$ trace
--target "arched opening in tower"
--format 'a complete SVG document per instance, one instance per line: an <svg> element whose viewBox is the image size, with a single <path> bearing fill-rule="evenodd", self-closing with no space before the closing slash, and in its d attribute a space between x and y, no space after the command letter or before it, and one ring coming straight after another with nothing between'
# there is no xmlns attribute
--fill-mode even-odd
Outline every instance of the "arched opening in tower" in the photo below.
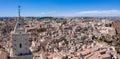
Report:
<svg viewBox="0 0 120 59"><path fill-rule="evenodd" d="M20 45L20 48L22 48L22 44L20 43L19 47Z"/></svg>

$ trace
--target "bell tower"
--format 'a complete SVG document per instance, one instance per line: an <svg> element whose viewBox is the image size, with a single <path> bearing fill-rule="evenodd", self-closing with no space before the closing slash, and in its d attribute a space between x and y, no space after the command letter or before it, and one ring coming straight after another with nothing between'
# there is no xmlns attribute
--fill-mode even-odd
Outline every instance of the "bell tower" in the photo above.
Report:
<svg viewBox="0 0 120 59"><path fill-rule="evenodd" d="M15 30L11 32L11 38L12 36L11 40L12 38L12 43L10 55L11 58L9 59L17 59L15 58L20 59L32 59L32 54L29 48L30 47L29 36L29 35L24 27L24 21L21 17L20 14L20 6L18 6L18 19L14 29Z"/></svg>

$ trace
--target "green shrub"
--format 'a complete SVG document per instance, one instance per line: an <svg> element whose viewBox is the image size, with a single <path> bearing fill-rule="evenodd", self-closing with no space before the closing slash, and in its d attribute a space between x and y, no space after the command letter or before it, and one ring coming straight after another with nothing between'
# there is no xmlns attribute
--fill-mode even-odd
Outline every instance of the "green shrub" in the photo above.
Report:
<svg viewBox="0 0 120 59"><path fill-rule="evenodd" d="M36 32L44 32L48 29L44 28L40 28L36 30L38 31Z"/></svg>

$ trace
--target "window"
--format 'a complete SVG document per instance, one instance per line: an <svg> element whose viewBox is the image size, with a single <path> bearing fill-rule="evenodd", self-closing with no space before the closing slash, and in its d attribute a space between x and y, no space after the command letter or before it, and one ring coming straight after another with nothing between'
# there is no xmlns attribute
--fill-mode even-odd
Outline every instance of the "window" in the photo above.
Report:
<svg viewBox="0 0 120 59"><path fill-rule="evenodd" d="M15 39L14 41L16 41Z"/></svg>
<svg viewBox="0 0 120 59"><path fill-rule="evenodd" d="M24 44L27 45L27 43Z"/></svg>
<svg viewBox="0 0 120 59"><path fill-rule="evenodd" d="M20 45L20 48L22 48L22 44L20 43L19 47Z"/></svg>
<svg viewBox="0 0 120 59"><path fill-rule="evenodd" d="M16 44L13 45L16 46Z"/></svg>
<svg viewBox="0 0 120 59"><path fill-rule="evenodd" d="M20 27L21 24L19 22L18 26Z"/></svg>

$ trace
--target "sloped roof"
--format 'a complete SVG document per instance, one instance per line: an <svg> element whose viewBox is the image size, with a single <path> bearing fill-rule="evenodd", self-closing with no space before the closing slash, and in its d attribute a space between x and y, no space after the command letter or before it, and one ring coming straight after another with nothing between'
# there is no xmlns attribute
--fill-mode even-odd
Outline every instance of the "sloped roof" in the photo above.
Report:
<svg viewBox="0 0 120 59"><path fill-rule="evenodd" d="M0 51L0 59L7 59L7 53L3 51Z"/></svg>

